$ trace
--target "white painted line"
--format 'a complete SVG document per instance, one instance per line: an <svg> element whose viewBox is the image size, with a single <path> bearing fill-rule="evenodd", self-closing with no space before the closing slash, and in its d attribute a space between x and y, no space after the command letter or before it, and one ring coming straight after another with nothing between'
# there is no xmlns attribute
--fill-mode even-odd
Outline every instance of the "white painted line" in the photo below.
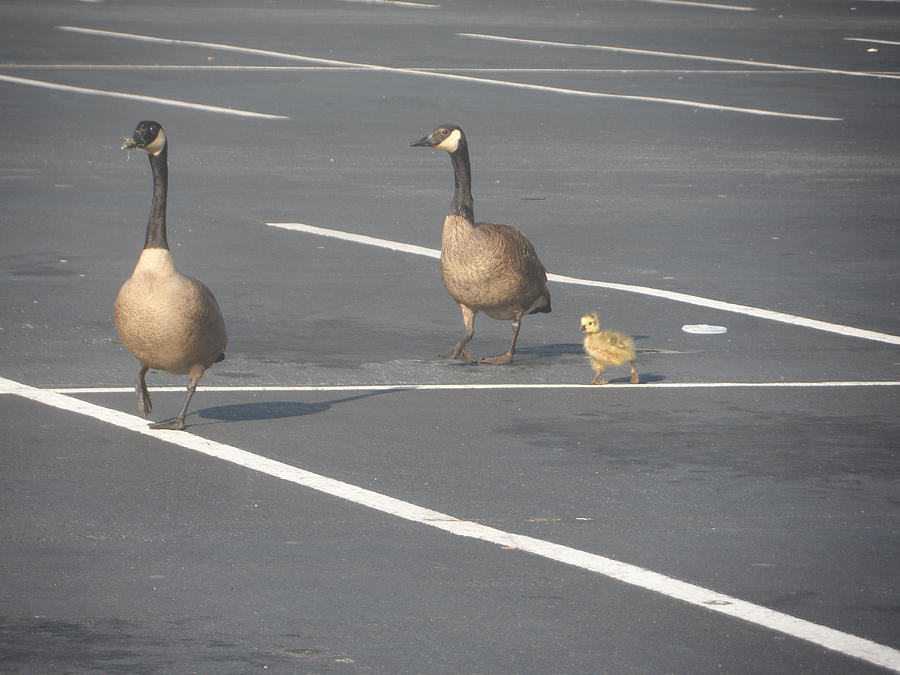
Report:
<svg viewBox="0 0 900 675"><path fill-rule="evenodd" d="M443 72L396 67L306 56L295 54L198 41L173 39L69 26L57 26L60 30L150 42L190 46L270 57L305 61L338 66L352 66L385 72L407 74L424 77L445 79L527 90L584 97L609 99L614 100L646 102L756 115L820 121L841 121L843 118L783 112L763 109L732 106L689 100L618 94L531 84Z"/></svg>
<svg viewBox="0 0 900 675"><path fill-rule="evenodd" d="M433 9L440 8L440 5L436 4L420 2L414 2L403 0L341 0L344 2L385 5L407 7L423 9Z"/></svg>
<svg viewBox="0 0 900 675"><path fill-rule="evenodd" d="M871 39L865 38L847 37L843 40L851 41L888 45L900 46L900 41L887 40Z"/></svg>
<svg viewBox="0 0 900 675"><path fill-rule="evenodd" d="M152 64L0 64L0 71L64 70L183 71L232 71L335 72L350 72L370 69L363 66L317 66L313 65L301 66L273 65L214 65ZM800 75L809 74L802 70L792 71L737 69L693 69L679 68L661 69L595 68L483 67L448 67L436 68L404 67L403 70L440 73L531 73L656 75L661 74L720 75L724 74L768 76L783 77L788 74ZM880 74L900 75L898 72L879 71Z"/></svg>
<svg viewBox="0 0 900 675"><path fill-rule="evenodd" d="M216 113L232 115L248 118L275 119L290 119L285 116L260 113L236 109L213 106L171 99L119 92L85 88L0 74L0 81L55 90L84 94L131 100Z"/></svg>
<svg viewBox="0 0 900 675"><path fill-rule="evenodd" d="M683 293L641 286L596 281L565 276L548 274L548 279L566 283L607 288L646 295L754 317L846 336L900 345L900 336L894 335L827 322L760 308L695 296Z"/></svg>
<svg viewBox="0 0 900 675"><path fill-rule="evenodd" d="M358 66L305 66L217 65L140 64L0 64L0 70L111 70L186 71L319 71L357 71L366 69Z"/></svg>
<svg viewBox="0 0 900 675"><path fill-rule="evenodd" d="M785 64L744 59L717 57L613 46L578 43L571 43L528 39L494 35L471 33L457 33L461 37L492 41L583 49L597 50L629 54L654 56L659 57L756 66L767 68L814 73L833 74L884 79L900 79L900 75L896 75L863 71L852 71Z"/></svg>
<svg viewBox="0 0 900 675"><path fill-rule="evenodd" d="M445 68L428 68L429 71L459 73L469 72L500 73L544 73L579 74L678 74L701 75L743 74L782 76L789 74L809 74L802 70L792 71L764 70L743 68L737 69L728 68L704 69L672 68L568 68L558 67L554 68L520 67L447 67ZM17 65L5 66L0 65L0 68L17 68ZM409 68L413 70L427 70L423 68ZM345 70L335 66L334 70Z"/></svg>
<svg viewBox="0 0 900 675"><path fill-rule="evenodd" d="M576 285L599 287L656 297L718 310L730 312L852 337L900 345L900 336L894 335L806 318L790 314L696 296L678 292L649 287L591 280L555 274L548 274L548 280ZM285 223L267 222L268 226L308 233L435 258L440 258L440 251L428 248L336 230L307 225L302 223Z"/></svg>
<svg viewBox="0 0 900 675"><path fill-rule="evenodd" d="M319 491L390 515L445 531L458 536L476 539L525 552L589 571L711 611L718 612L793 637L804 640L839 653L900 672L900 651L878 643L785 614L630 564L592 553L467 521L382 494L311 472L228 445L205 439L182 431L154 430L141 418L86 402L54 392L35 388L0 377L0 392L12 394L59 409L83 415L255 471Z"/></svg>
<svg viewBox="0 0 900 675"><path fill-rule="evenodd" d="M363 235L333 229L325 228L299 223L266 222L268 226L312 234L398 251L439 259L440 251L435 249Z"/></svg>
<svg viewBox="0 0 900 675"><path fill-rule="evenodd" d="M159 71L253 71L346 72L368 70L365 66L323 66L251 65L219 65L145 64L0 64L0 70L136 70ZM784 71L741 69L689 69L681 68L657 69L593 68L485 67L447 67L435 68L405 67L404 70L425 71L432 71L436 73L543 73L566 74L685 74L698 75L747 74L781 76L786 75ZM786 71L793 74L804 75L804 71Z"/></svg>
<svg viewBox="0 0 900 675"><path fill-rule="evenodd" d="M445 384L299 385L222 386L202 385L197 387L198 391L226 393L245 392L331 392L412 391L500 390L586 389L596 391L612 391L622 388L639 389L643 391L662 389L750 388L831 388L900 386L900 381L824 381L815 382L663 382L640 384L621 383L600 387L586 384L554 383ZM134 393L134 387L59 387L46 390L62 394L87 394ZM148 388L153 392L185 392L184 386L157 386Z"/></svg>
<svg viewBox="0 0 900 675"><path fill-rule="evenodd" d="M311 57L292 53L260 49L217 43L169 38L164 38L153 36L71 26L56 26L59 30L97 36L117 38L161 44L197 47L220 51L223 51L290 60L304 61L326 65L345 66L352 66L363 69L406 72L406 69L397 69L390 67L371 64L316 57Z"/></svg>
<svg viewBox="0 0 900 675"><path fill-rule="evenodd" d="M756 11L754 7L720 4L682 0L643 0L646 2L657 4L680 5L692 7L699 7L711 9L741 11Z"/></svg>

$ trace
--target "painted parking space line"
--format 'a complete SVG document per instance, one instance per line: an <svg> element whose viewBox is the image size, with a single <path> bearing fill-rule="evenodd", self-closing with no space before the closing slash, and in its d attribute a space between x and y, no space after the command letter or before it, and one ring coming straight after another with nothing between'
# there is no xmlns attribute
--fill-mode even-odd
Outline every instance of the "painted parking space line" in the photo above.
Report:
<svg viewBox="0 0 900 675"><path fill-rule="evenodd" d="M14 395L61 410L78 414L280 479L403 519L438 529L458 536L475 539L501 546L508 550L518 550L598 574L649 591L818 645L827 649L889 669L900 672L900 651L882 644L786 614L643 568L596 554L468 521L306 470L228 445L180 431L150 429L142 418L110 409L55 392L36 388L0 377L0 392Z"/></svg>
<svg viewBox="0 0 900 675"><path fill-rule="evenodd" d="M808 388L812 389L827 388L900 387L900 381L879 381L769 382L661 382L641 384L619 383L601 387L587 384L553 383L508 383L488 384L484 383L418 384L301 385L261 385L233 386L199 385L197 391L225 393L242 392L334 392L403 391L514 390L587 389L595 391L614 391L622 388L637 389L644 391L663 389L711 389ZM62 394L85 394L134 393L134 387L54 387L46 390ZM153 392L185 392L185 386L152 386L148 389Z"/></svg>
<svg viewBox="0 0 900 675"><path fill-rule="evenodd" d="M900 345L900 336L863 329L802 317L790 314L671 291L649 287L593 280L548 273L547 280L569 284L605 288L644 295L735 313L846 336ZM313 226L301 223L267 222L268 226L322 236L409 253L436 258L440 257L439 250L332 229Z"/></svg>
<svg viewBox="0 0 900 675"><path fill-rule="evenodd" d="M237 65L207 64L94 64L82 63L76 64L18 63L16 64L0 64L0 71L78 70L165 71L221 71L322 72L331 71L335 72L368 70L365 66L305 65ZM750 74L761 75L783 76L788 73L803 75L803 71L786 71L737 69L633 68L578 68L556 67L444 67L426 68L409 66L403 69L441 73L537 73L560 74L627 74L632 75L643 74L654 75L665 74L718 75L727 74L746 75Z"/></svg>
<svg viewBox="0 0 900 675"><path fill-rule="evenodd" d="M702 2L691 0L642 0L645 2L656 4L661 4L711 9L721 10L742 11L757 11L754 7L749 6L722 4L718 3Z"/></svg>
<svg viewBox="0 0 900 675"><path fill-rule="evenodd" d="M820 121L842 121L843 118L756 108L749 108L692 100L649 96L631 95L540 85L432 70L386 66L375 64L317 57L311 57L298 54L201 41L176 39L71 26L57 26L59 30L84 34L174 45L191 46L224 51L338 66L353 66L378 71L467 82L533 91L592 98L653 103L764 116Z"/></svg>
<svg viewBox="0 0 900 675"><path fill-rule="evenodd" d="M61 84L0 74L0 82L5 82L73 93L101 96L190 109L249 118L270 119L290 119L286 116L268 114L196 103L175 99L164 98L121 92L88 88Z"/></svg>
<svg viewBox="0 0 900 675"><path fill-rule="evenodd" d="M260 65L184 64L108 64L18 63L14 64L0 64L0 71L80 70L115 71L187 71L286 72L345 72L369 70L363 65L338 66L332 65ZM758 70L743 68L734 69L638 68L524 67L443 67L428 68L408 66L403 70L426 71L437 73L522 73L573 74L685 75L721 75L726 74L783 76L788 74L803 75L803 71Z"/></svg>
<svg viewBox="0 0 900 675"><path fill-rule="evenodd" d="M850 41L861 42L866 43L886 45L896 46L900 46L900 41L888 40L876 39L853 37L847 37L843 40Z"/></svg>
<svg viewBox="0 0 900 675"><path fill-rule="evenodd" d="M439 4L420 2L415 2L408 0L340 0L344 2L366 4L372 4L388 6L389 7L394 6L421 9L436 9L441 8Z"/></svg>
<svg viewBox="0 0 900 675"><path fill-rule="evenodd" d="M615 46L580 43L571 43L474 33L458 33L462 37L490 41L581 49L595 50L626 54L643 55L677 59L692 60L748 66L755 66L772 69L813 73L832 74L883 79L900 79L900 75L863 71L853 71L786 64L744 59L717 57Z"/></svg>
<svg viewBox="0 0 900 675"><path fill-rule="evenodd" d="M0 70L79 70L166 71L265 71L357 71L366 69L356 66L320 66L250 65L192 64L90 64L86 63L72 64L42 64L23 63L19 64L0 64Z"/></svg>

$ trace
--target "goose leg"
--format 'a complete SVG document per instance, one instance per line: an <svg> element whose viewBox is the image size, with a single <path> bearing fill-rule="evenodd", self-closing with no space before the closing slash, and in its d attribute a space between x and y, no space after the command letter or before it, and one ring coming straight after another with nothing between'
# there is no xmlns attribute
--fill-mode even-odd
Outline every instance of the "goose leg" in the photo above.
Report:
<svg viewBox="0 0 900 675"><path fill-rule="evenodd" d="M136 383L135 390L138 406L138 410L143 417L147 417L150 413L152 409L151 401L145 380L145 376L149 368L146 366L142 366L139 372Z"/></svg>
<svg viewBox="0 0 900 675"><path fill-rule="evenodd" d="M176 418L167 421L151 424L149 428L158 429L183 430L185 426L184 422L191 399L195 392L197 384L202 377L202 373L192 376L187 386L187 395L183 407Z"/></svg>
<svg viewBox="0 0 900 675"><path fill-rule="evenodd" d="M636 369L635 361L633 359L630 363L631 369L631 384L639 384L639 375Z"/></svg>
<svg viewBox="0 0 900 675"><path fill-rule="evenodd" d="M509 348L506 353L496 356L479 359L479 363L485 363L497 365L507 364L513 361L517 339L521 324L521 312L516 312L515 317L511 325L513 332L512 340Z"/></svg>
<svg viewBox="0 0 900 675"><path fill-rule="evenodd" d="M474 337L474 322L475 312L465 305L459 304L463 315L464 323L466 327L466 335L458 342L457 342L451 351L445 354L440 355L441 358L456 359L469 362L473 360L465 350L465 346Z"/></svg>

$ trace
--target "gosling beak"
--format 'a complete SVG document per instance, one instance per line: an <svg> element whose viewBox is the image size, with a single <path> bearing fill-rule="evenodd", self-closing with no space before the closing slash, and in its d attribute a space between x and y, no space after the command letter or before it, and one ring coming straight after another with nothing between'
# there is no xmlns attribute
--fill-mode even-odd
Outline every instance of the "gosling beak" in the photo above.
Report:
<svg viewBox="0 0 900 675"><path fill-rule="evenodd" d="M585 325L581 325L579 329L581 332L585 332L586 328L586 326Z"/></svg>

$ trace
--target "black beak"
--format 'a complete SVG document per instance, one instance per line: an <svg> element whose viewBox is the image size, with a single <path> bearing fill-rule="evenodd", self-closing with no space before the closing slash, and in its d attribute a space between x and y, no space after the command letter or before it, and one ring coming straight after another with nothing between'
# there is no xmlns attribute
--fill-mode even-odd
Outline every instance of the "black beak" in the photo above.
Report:
<svg viewBox="0 0 900 675"><path fill-rule="evenodd" d="M430 135L424 137L410 144L410 147L433 147L433 142Z"/></svg>
<svg viewBox="0 0 900 675"><path fill-rule="evenodd" d="M150 121L143 121L137 125L131 137L124 138L120 148L125 149L131 149L135 148L146 149L157 139L162 132L162 128L158 123Z"/></svg>

